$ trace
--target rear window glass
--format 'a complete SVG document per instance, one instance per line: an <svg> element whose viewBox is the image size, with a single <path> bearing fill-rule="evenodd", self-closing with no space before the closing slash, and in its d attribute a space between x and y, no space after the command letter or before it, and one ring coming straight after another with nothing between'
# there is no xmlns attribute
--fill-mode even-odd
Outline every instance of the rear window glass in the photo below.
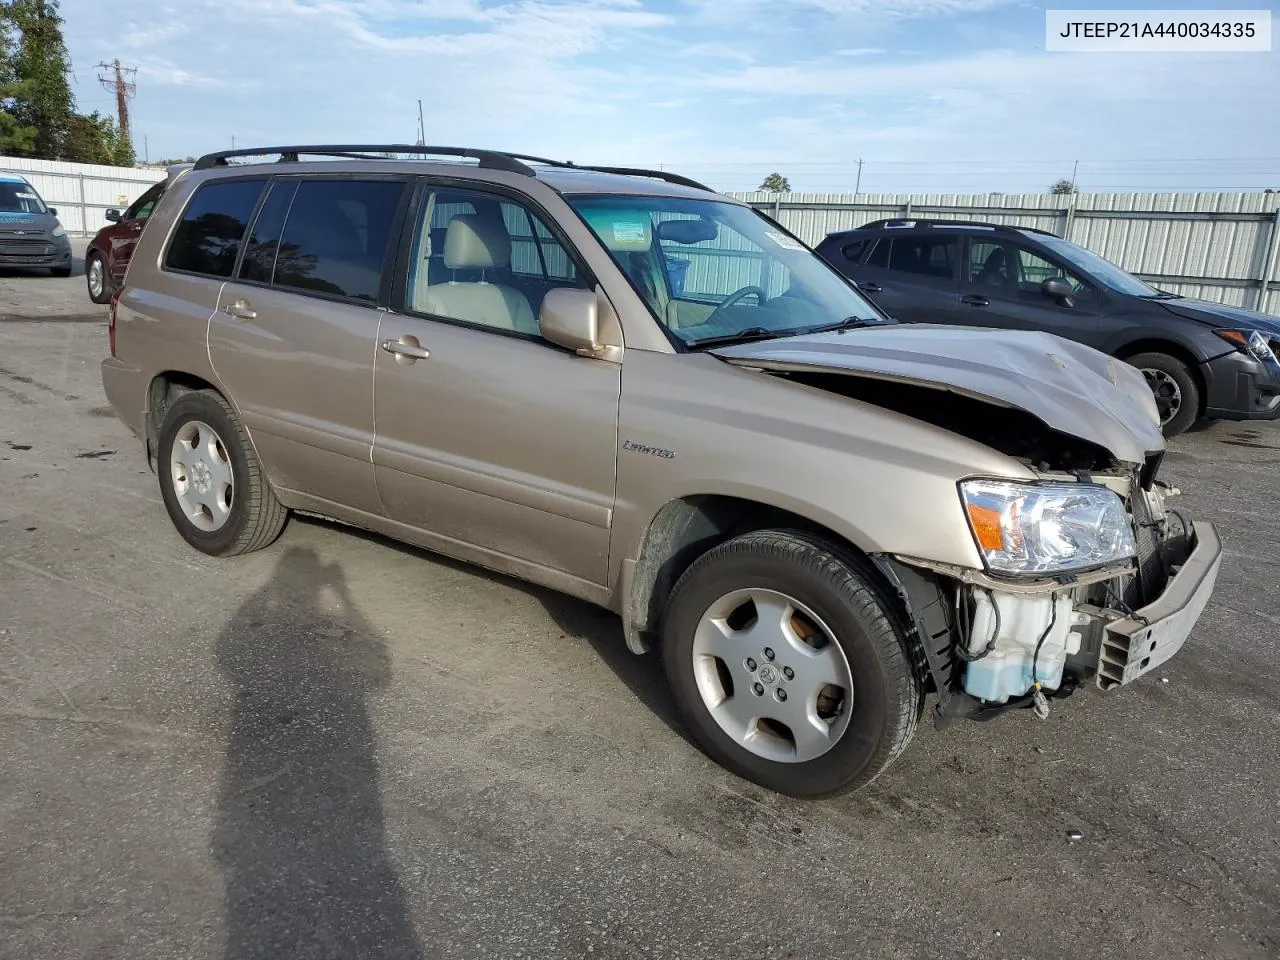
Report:
<svg viewBox="0 0 1280 960"><path fill-rule="evenodd" d="M167 268L222 278L231 276L250 219L266 181L261 179L248 180L217 181L198 187L175 232L165 259Z"/></svg>
<svg viewBox="0 0 1280 960"><path fill-rule="evenodd" d="M301 182L288 214L275 258L274 285L358 300L376 301L381 283L384 261L404 184L395 180L308 180Z"/></svg>

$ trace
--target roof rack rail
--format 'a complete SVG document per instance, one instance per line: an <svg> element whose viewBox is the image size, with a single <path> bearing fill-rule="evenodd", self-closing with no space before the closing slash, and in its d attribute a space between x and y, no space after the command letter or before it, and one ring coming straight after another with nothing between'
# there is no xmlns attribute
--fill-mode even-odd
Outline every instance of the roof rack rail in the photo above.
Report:
<svg viewBox="0 0 1280 960"><path fill-rule="evenodd" d="M869 222L853 229L869 229L893 227L911 228L960 227L978 227L1000 232L1028 232L1051 236L1058 236L1051 231L1033 227L1005 224L1001 224L972 220L889 218Z"/></svg>
<svg viewBox="0 0 1280 960"><path fill-rule="evenodd" d="M507 155L515 159L544 164L559 168L572 169L611 174L652 178L709 192L715 192L712 188L695 180L671 172L641 168L589 165L582 165L567 161L560 161L524 154L511 153Z"/></svg>
<svg viewBox="0 0 1280 960"><path fill-rule="evenodd" d="M374 154L412 154L420 156L444 156L476 159L482 168L503 170L535 177L537 172L524 161L560 168L652 178L713 193L711 188L699 182L675 173L638 168L584 165L525 154L491 150L438 146L385 144L381 145L323 145L246 148L213 152L200 157L194 164L195 171L226 165L228 158L279 155L279 162L297 162L302 155L373 160L384 158Z"/></svg>
<svg viewBox="0 0 1280 960"><path fill-rule="evenodd" d="M278 154L281 162L296 162L302 155L336 157L354 159L386 159L372 154L412 154L422 156L443 156L476 159L481 167L534 176L535 171L512 155L497 151L455 147L394 144L370 145L304 145L248 148L220 151L201 156L194 164L194 170L198 171L226 165L228 158L262 156Z"/></svg>

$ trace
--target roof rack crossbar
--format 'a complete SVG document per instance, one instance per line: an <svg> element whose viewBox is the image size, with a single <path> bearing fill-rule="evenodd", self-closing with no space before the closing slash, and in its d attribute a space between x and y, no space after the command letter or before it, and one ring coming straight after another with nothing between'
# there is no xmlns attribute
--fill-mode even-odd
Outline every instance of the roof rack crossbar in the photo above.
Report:
<svg viewBox="0 0 1280 960"><path fill-rule="evenodd" d="M301 156L332 156L363 159L380 159L363 154L411 154L421 156L444 156L476 159L483 168L502 170L529 176L535 176L533 169L512 155L492 150L437 146L394 144L355 145L344 144L340 145L306 145L246 148L213 152L200 157L194 164L194 170L203 170L226 165L228 159L236 157L252 157L279 154L282 162L294 162Z"/></svg>

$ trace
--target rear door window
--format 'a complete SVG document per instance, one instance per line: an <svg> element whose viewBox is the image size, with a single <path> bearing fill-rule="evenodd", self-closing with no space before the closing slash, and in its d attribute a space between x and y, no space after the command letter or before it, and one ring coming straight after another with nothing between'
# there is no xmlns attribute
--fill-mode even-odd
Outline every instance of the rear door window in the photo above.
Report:
<svg viewBox="0 0 1280 960"><path fill-rule="evenodd" d="M168 269L222 278L231 276L250 220L265 183L266 179L216 180L196 189L175 231L166 254L165 265Z"/></svg>
<svg viewBox="0 0 1280 960"><path fill-rule="evenodd" d="M405 181L378 179L301 180L293 197L274 257L273 286L359 301L376 302L381 286L386 256L405 186ZM271 239L264 227L263 241L269 248Z"/></svg>
<svg viewBox="0 0 1280 960"><path fill-rule="evenodd" d="M948 280L954 278L961 238L956 236L901 236L893 238L888 268L894 271Z"/></svg>

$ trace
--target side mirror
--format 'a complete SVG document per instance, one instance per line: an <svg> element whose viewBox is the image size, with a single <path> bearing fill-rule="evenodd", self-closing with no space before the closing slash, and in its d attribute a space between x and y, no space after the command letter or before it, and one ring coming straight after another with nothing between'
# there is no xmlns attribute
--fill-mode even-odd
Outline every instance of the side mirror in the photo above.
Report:
<svg viewBox="0 0 1280 960"><path fill-rule="evenodd" d="M594 291L568 288L557 288L549 291L544 297L539 314L539 329L542 336L551 342L574 351L580 355L595 357L604 349L598 338L598 307L597 296Z"/></svg>
<svg viewBox="0 0 1280 960"><path fill-rule="evenodd" d="M122 218L121 211L115 208L108 208L105 213L105 219L110 222L119 222Z"/></svg>
<svg viewBox="0 0 1280 960"><path fill-rule="evenodd" d="M1071 284L1063 277L1052 277L1044 280L1041 285L1041 290L1043 294L1058 301L1063 305L1069 307L1073 305L1074 290Z"/></svg>
<svg viewBox="0 0 1280 960"><path fill-rule="evenodd" d="M57 208L51 206L47 206L46 208L49 214L56 217L58 213Z"/></svg>

